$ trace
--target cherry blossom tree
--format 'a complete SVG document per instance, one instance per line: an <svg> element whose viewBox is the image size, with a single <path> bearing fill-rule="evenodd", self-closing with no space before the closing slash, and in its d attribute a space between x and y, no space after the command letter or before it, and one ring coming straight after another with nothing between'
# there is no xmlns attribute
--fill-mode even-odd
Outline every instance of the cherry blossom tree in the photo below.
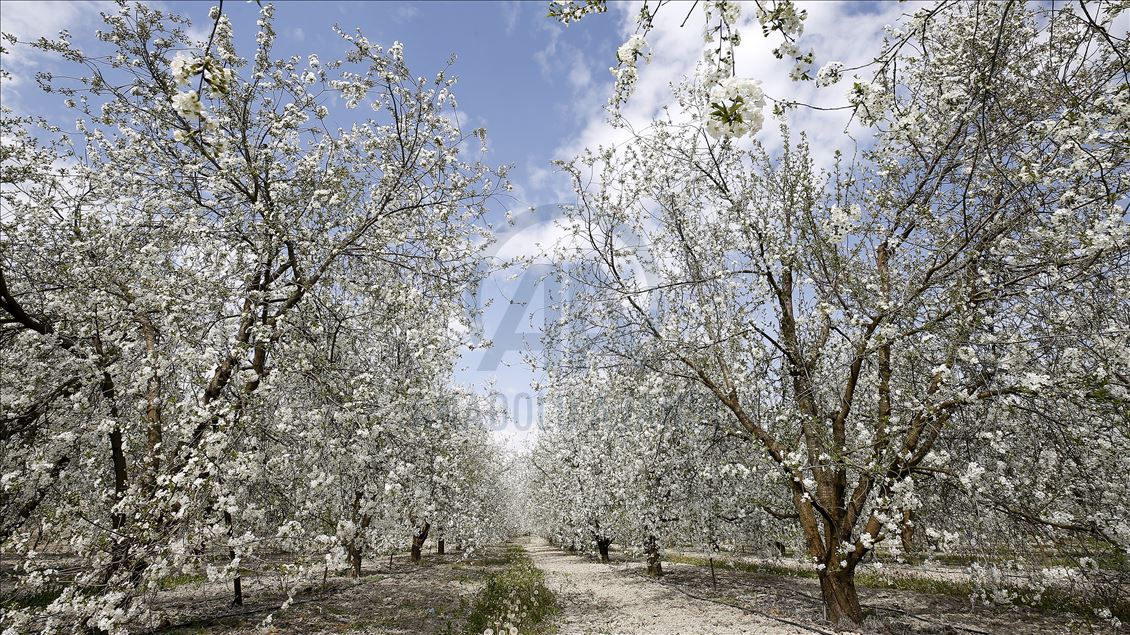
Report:
<svg viewBox="0 0 1130 635"><path fill-rule="evenodd" d="M468 138L454 124L453 78L444 70L427 79L409 74L399 42L380 47L360 34L339 33L350 52L343 61L274 57L273 7L262 6L253 55L240 57L228 18L214 8L208 41L190 41L186 19L139 4L123 4L106 16L98 50L81 50L64 34L60 39L9 43L56 55L72 75L41 73L40 86L64 100L77 116L75 131L60 130L5 110L0 300L5 368L2 544L18 560L20 593L64 585L64 592L41 613L7 611L4 621L19 628L120 630L151 619L145 601L166 577L197 571L232 583L234 604L244 599L240 573L264 549L290 549L297 567L341 568L350 556L356 572L366 550L406 543L404 517L428 502L451 518L445 530L470 538L492 534L473 525L496 522L476 487L497 487L494 460L479 424L448 380L456 344L450 326L461 313L460 299L479 279L483 210L503 174L461 156ZM77 572L64 575L36 553L41 545L64 546L77 560ZM333 101L372 113L347 125L330 114Z"/></svg>
<svg viewBox="0 0 1130 635"><path fill-rule="evenodd" d="M708 552L745 545L750 536L781 536L770 528L788 515L787 500L771 505L761 494L774 492L761 480L777 476L746 459L746 436L722 410L717 401L693 382L637 367L631 369L589 370L572 375L561 367L547 388L544 430L532 455L534 499L539 502L539 524L561 544L595 551L606 562L613 540L646 557L651 575L662 575L662 545L693 546Z"/></svg>
<svg viewBox="0 0 1130 635"><path fill-rule="evenodd" d="M677 91L679 113L653 123L620 146L594 149L561 167L573 178L578 200L569 215L569 276L581 286L571 312L572 350L586 351L599 367L643 362L655 372L695 381L724 407L750 438L747 448L778 471L806 552L817 570L830 621L857 625L863 618L854 582L856 567L877 544L906 532L937 475L964 473L978 500L1004 516L1127 550L1125 504L1125 417L1128 385L1119 367L1126 358L1126 313L1101 304L1124 305L1128 250L1127 69L1115 4L1060 6L944 2L918 11L893 28L867 79L855 78L847 100L874 135L851 162L828 156L831 171L819 171L807 143L782 126L783 150L771 154L740 137L756 131L759 120L741 112L761 97L750 88L738 88L711 64ZM1005 431L1038 424L1001 443L1005 449L1064 448L1031 463L997 460L994 486L973 483L992 468L980 464L995 448L956 441L992 421ZM1033 474L1050 488L1030 498L1019 489L1019 473ZM817 76L828 85L845 71L832 66ZM647 45L633 40L620 69ZM1068 486L1046 469L1093 484ZM1082 452L1089 460L1059 462Z"/></svg>

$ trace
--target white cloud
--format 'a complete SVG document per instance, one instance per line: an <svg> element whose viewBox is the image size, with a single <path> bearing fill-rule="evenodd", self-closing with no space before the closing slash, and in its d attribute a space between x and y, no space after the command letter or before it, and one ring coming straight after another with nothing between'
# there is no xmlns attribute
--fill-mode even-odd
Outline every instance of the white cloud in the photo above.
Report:
<svg viewBox="0 0 1130 635"><path fill-rule="evenodd" d="M571 234L554 222L548 220L537 224L508 232L502 229L499 233L499 241L495 246L494 254L498 259L507 260L519 258L532 258L544 260L552 253L553 249Z"/></svg>
<svg viewBox="0 0 1130 635"><path fill-rule="evenodd" d="M544 24L539 24L538 29L547 34L547 39L545 44L541 49L534 53L533 58L538 65L540 71L543 77L549 80L553 80L555 69L555 59L559 55L558 48L561 37L561 30Z"/></svg>
<svg viewBox="0 0 1130 635"><path fill-rule="evenodd" d="M590 65L595 62L599 66L603 61L593 55L592 51L584 51L568 42L568 40L562 37L563 29L561 25L548 20L543 20L536 23L538 30L546 35L546 42L542 49L534 53L533 57L543 78L549 82L559 82L563 76L583 101L587 97L586 93L594 86L593 75ZM575 115L575 111L565 110L566 114Z"/></svg>
<svg viewBox="0 0 1130 635"><path fill-rule="evenodd" d="M14 1L4 0L3 7L2 31L15 35L22 41L33 40L40 37L56 37L61 30L71 30L78 24L92 20L98 20L100 11L113 10L114 4L107 2L79 2L51 3L39 1Z"/></svg>
<svg viewBox="0 0 1130 635"><path fill-rule="evenodd" d="M399 24L403 24L409 22L417 15L418 11L416 6L409 4L399 4L392 10L391 15L393 21Z"/></svg>
<svg viewBox="0 0 1130 635"><path fill-rule="evenodd" d="M512 35L517 25L518 19L524 3L514 0L506 0L508 1L498 3L497 7L501 13L507 35Z"/></svg>
<svg viewBox="0 0 1130 635"><path fill-rule="evenodd" d="M86 30L86 25L101 24L100 11L115 12L114 4L107 2L68 2L12 1L5 0L3 4L0 31L16 36L20 43L33 42L40 38L54 39L63 30L75 33ZM20 90L33 83L29 81L37 71L42 70L46 56L31 49L25 44L10 45L6 42L2 63L5 70L11 74L11 78L4 81L1 94L5 105L19 112L26 111Z"/></svg>
<svg viewBox="0 0 1130 635"><path fill-rule="evenodd" d="M540 164L528 163L526 167L526 172L527 176L526 181L531 188L537 190L542 188L549 180L552 175L552 171L546 166Z"/></svg>
<svg viewBox="0 0 1130 635"><path fill-rule="evenodd" d="M692 75L701 57L703 44L703 11L695 9L683 26L686 11L660 11L647 38L651 56L650 64L641 63L636 91L621 111L637 130L662 114L664 108L673 102L670 85ZM882 42L884 24L896 23L907 8L896 3L880 3L864 14L851 2L807 3L809 17L799 44L803 50L814 47L816 56L814 71L828 61L840 61L848 68L868 62ZM770 51L779 44L775 34L764 38L755 19L752 3L743 3L742 26L743 42L736 52L737 75L760 80L768 97L826 107L846 104L846 93L852 82L850 74L833 87L817 88L813 82L793 82L788 75L793 62L774 58ZM853 139L843 135L851 111L819 111L802 107L789 113L787 121L795 134L805 130L810 140L817 164L830 165L833 150L850 148ZM581 133L558 148L557 157L568 158L599 145L614 145L627 139L629 133L611 127L602 106L611 93L610 82L601 86L604 93L600 104L587 104ZM618 21L621 37L625 40L635 32L639 4L611 4L615 11L607 17ZM780 147L781 142L775 120L770 118L758 137L770 150ZM615 50L589 53L604 56L598 61L607 66L615 65ZM862 141L868 135L866 130L854 129L854 137Z"/></svg>
<svg viewBox="0 0 1130 635"><path fill-rule="evenodd" d="M587 66L582 59L577 59L570 67L568 74L569 83L574 89L581 90L589 88L592 83L592 75Z"/></svg>

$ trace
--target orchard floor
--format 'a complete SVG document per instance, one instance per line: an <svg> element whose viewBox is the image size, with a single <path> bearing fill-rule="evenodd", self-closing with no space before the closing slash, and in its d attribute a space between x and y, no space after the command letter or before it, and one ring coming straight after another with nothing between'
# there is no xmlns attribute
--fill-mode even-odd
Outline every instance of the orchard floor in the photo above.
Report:
<svg viewBox="0 0 1130 635"><path fill-rule="evenodd" d="M754 615L740 609L688 596L672 586L658 583L639 574L638 567L610 566L586 558L568 554L550 546L543 539L526 539L523 545L536 566L545 573L547 586L556 593L563 610L557 621L560 635L631 634L680 635L724 633L780 635L811 632L764 616Z"/></svg>
<svg viewBox="0 0 1130 635"><path fill-rule="evenodd" d="M817 581L717 566L715 588L709 566L664 561L665 576L659 580L645 576L643 563L614 551L611 565L554 548L540 538L521 538L515 541L546 576L546 584L556 593L561 610L540 632L559 635L706 635L833 633L823 616ZM426 553L422 564L412 564L402 555L392 561L366 561L361 578L309 575L290 608L279 610L285 598L276 580L267 575L245 577L245 607L229 607L228 586L193 581L159 592L154 605L167 620L155 633L185 635L192 633L250 634L255 633L363 633L368 634L463 633L476 596L492 573L506 568L508 545L487 547L471 557ZM1112 632L1080 618L971 605L966 598L887 588L860 588L860 595L868 616L863 633L879 635L1055 634Z"/></svg>
<svg viewBox="0 0 1130 635"><path fill-rule="evenodd" d="M180 589L162 592L158 599L159 607L170 619L166 626L150 632L165 635L186 635L199 633L248 634L304 634L353 633L377 634L462 633L476 595L483 586L489 573L502 570L506 565L505 546L487 547L466 560L459 554L439 555L427 552L421 564L413 564L404 556L397 556L391 564L387 559L377 562L366 561L361 578L330 577L323 589L321 576L313 576L287 609L280 611L280 604L287 599L267 582L256 583L254 577L245 581L245 607L235 608L228 605L229 589L226 585L187 585Z"/></svg>
<svg viewBox="0 0 1130 635"><path fill-rule="evenodd" d="M644 564L615 553L611 564L562 551L535 537L522 542L534 563L546 573L548 586L558 594L563 610L557 621L560 635L763 633L769 635L788 633L834 633L824 618L818 581L716 567L716 589L708 566L663 562L665 574L659 581L644 575ZM1077 617L1041 614L1013 608L971 607L968 599L903 590L860 588L860 598L868 615L863 633L884 635L907 634L921 635L1102 633L1111 631Z"/></svg>

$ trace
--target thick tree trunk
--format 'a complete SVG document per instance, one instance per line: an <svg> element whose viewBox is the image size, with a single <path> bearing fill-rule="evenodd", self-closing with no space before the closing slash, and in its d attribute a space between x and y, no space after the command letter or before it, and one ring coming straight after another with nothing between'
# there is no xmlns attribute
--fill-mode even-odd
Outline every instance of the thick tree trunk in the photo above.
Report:
<svg viewBox="0 0 1130 635"><path fill-rule="evenodd" d="M661 555L657 540L653 537L649 537L645 544L645 550L647 561L647 575L653 577L661 577L663 573L661 561Z"/></svg>
<svg viewBox="0 0 1130 635"><path fill-rule="evenodd" d="M430 527L430 523L425 521L421 531L413 536L411 548L411 561L416 563L420 562L421 558L422 548L427 538Z"/></svg>
<svg viewBox="0 0 1130 635"><path fill-rule="evenodd" d="M827 613L827 618L833 625L857 626L861 625L863 621L862 609L857 595L854 578L854 571L846 570L829 571L826 569L821 572L819 577L822 595Z"/></svg>
<svg viewBox="0 0 1130 635"><path fill-rule="evenodd" d="M612 541L610 537L598 537L596 541L601 563L607 563L610 561L609 554L609 548Z"/></svg>

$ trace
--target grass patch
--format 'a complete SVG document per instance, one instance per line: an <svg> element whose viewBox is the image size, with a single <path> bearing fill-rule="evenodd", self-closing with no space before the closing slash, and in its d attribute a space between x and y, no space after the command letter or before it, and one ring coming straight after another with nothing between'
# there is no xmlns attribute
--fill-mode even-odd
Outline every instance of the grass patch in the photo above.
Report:
<svg viewBox="0 0 1130 635"><path fill-rule="evenodd" d="M945 565L965 567L976 562L983 563L1002 563L1031 560L1033 554L1004 550L997 550L992 553L953 553L932 551L901 554L901 560L908 564L917 565L934 563ZM1037 552L1035 556L1035 564L1046 567L1059 566L1070 568L1078 567L1080 557L1088 557L1095 561L1099 568L1120 572L1130 572L1130 556L1121 552L1104 549L1097 549L1089 552ZM885 559L891 555L886 550L875 552Z"/></svg>
<svg viewBox="0 0 1130 635"><path fill-rule="evenodd" d="M454 568L470 568L485 567L506 566L514 562L516 557L520 557L523 552L520 547L509 546L505 553L494 555L485 555L452 564Z"/></svg>
<svg viewBox="0 0 1130 635"><path fill-rule="evenodd" d="M855 579L858 586L870 588L891 588L913 592L967 598L971 595L973 588L970 583L919 577L895 576L889 577L876 573L867 572L856 574Z"/></svg>
<svg viewBox="0 0 1130 635"><path fill-rule="evenodd" d="M44 609L57 599L63 592L63 587L49 588L33 593L18 595L4 600L2 606L7 609Z"/></svg>
<svg viewBox="0 0 1130 635"><path fill-rule="evenodd" d="M786 577L816 579L818 575L815 570L792 567L770 563L757 563L741 561L730 561L723 559L715 559L714 566L718 568L723 568L740 571L770 575L780 577ZM709 559L679 554L665 555L663 559L671 562L706 567L710 566Z"/></svg>
<svg viewBox="0 0 1130 635"><path fill-rule="evenodd" d="M203 582L207 580L207 576L199 573L184 573L170 576L160 580L159 585L160 590L171 590L179 587Z"/></svg>
<svg viewBox="0 0 1130 635"><path fill-rule="evenodd" d="M557 613L559 609L556 597L545 585L543 572L536 568L519 547L512 547L505 553L507 567L499 572L489 574L485 585L475 599L465 630L469 634L480 635L488 631L501 635L513 633L526 634L539 634L548 632L547 618Z"/></svg>

